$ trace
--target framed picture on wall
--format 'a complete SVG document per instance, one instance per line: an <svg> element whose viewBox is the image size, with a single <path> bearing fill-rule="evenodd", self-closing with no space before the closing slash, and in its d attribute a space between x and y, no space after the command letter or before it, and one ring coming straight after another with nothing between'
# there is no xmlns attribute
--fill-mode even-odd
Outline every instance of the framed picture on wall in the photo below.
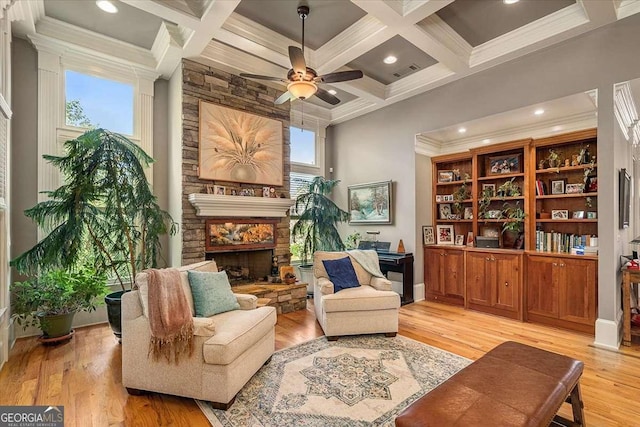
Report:
<svg viewBox="0 0 640 427"><path fill-rule="evenodd" d="M392 224L392 210L393 206L392 181L384 181L364 184L354 185L348 187L348 204L350 216L349 224Z"/></svg>

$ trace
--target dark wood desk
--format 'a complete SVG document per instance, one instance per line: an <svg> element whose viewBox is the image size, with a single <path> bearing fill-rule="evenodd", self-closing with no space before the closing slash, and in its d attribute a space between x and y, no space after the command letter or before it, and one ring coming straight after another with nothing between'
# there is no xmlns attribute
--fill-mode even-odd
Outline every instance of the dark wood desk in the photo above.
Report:
<svg viewBox="0 0 640 427"><path fill-rule="evenodd" d="M386 274L390 271L401 273L403 276L403 292L401 298L401 304L403 305L415 302L413 296L414 274L413 270L414 260L413 253L407 253L385 252L380 251L378 254L380 268L382 272Z"/></svg>
<svg viewBox="0 0 640 427"><path fill-rule="evenodd" d="M631 326L631 312L630 301L632 284L636 284L640 283L640 270L628 269L624 268L623 271L623 287L622 291L623 307L623 345L627 346L631 346L631 336L640 336L640 328Z"/></svg>

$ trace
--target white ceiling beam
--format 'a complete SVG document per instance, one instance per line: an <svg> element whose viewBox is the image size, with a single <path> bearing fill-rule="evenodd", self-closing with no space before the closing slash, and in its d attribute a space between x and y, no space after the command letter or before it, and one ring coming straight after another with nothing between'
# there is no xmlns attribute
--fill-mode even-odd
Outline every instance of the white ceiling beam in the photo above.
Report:
<svg viewBox="0 0 640 427"><path fill-rule="evenodd" d="M617 21L616 7L613 1L591 0L579 0L578 3L582 6L590 22L598 26Z"/></svg>
<svg viewBox="0 0 640 427"><path fill-rule="evenodd" d="M190 58L197 57L214 37L216 33L222 26L226 20L230 17L234 10L240 2L240 0L213 0L204 12L200 22L189 39L185 40L184 49L184 57Z"/></svg>
<svg viewBox="0 0 640 427"><path fill-rule="evenodd" d="M199 19L191 14L168 7L160 3L155 2L152 0L119 0L122 2L129 5L174 23L181 26L194 29L198 27L200 23Z"/></svg>
<svg viewBox="0 0 640 427"><path fill-rule="evenodd" d="M640 12L640 0L621 0L616 10L618 19L622 19L632 15Z"/></svg>
<svg viewBox="0 0 640 427"><path fill-rule="evenodd" d="M371 16L367 15L343 31L325 44L316 51L315 56L317 63L317 71L321 74L332 72L343 66L367 52L373 48L393 37L395 32L388 30L387 26L383 24L377 19Z"/></svg>
<svg viewBox="0 0 640 427"><path fill-rule="evenodd" d="M166 22L164 21L159 29L151 49L153 55L157 62L156 70L161 73L164 78L169 79L180 62L182 58L183 43L180 31L177 25Z"/></svg>
<svg viewBox="0 0 640 427"><path fill-rule="evenodd" d="M452 3L455 0L409 0L405 3L404 12L404 17L406 21L415 24L432 15L441 9Z"/></svg>
<svg viewBox="0 0 640 427"><path fill-rule="evenodd" d="M447 2L424 3L413 10L409 17L400 16L395 10L382 0L350 0L355 4L376 18L383 24L388 26L390 30L395 32L438 61L454 71L461 71L468 68L468 52L457 50L452 50L450 46L444 45L439 39L449 35L448 34L442 37L435 37L430 33L420 29L415 25L417 21L410 20L410 18L420 20L425 18L425 15L429 16L447 4Z"/></svg>
<svg viewBox="0 0 640 427"><path fill-rule="evenodd" d="M286 68L290 68L291 66L288 54L274 51L259 44L254 41L222 28L215 34L215 40L220 41L236 48L247 52Z"/></svg>
<svg viewBox="0 0 640 427"><path fill-rule="evenodd" d="M12 31L16 34L25 36L26 35L32 35L36 33L36 25L39 20L45 16L44 5L44 0L25 0L21 1L16 1L9 7L9 20L12 21Z"/></svg>

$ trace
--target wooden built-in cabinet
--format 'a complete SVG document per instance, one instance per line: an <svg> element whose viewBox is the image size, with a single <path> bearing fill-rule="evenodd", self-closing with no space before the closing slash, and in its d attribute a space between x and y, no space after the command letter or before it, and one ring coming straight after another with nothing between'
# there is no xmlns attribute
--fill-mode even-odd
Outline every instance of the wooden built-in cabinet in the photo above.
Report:
<svg viewBox="0 0 640 427"><path fill-rule="evenodd" d="M452 227L455 236L463 235L465 244L470 233L475 237L499 237L499 249L461 246L426 245L424 253L425 292L427 299L463 305L467 308L520 320L536 322L593 333L597 312L597 133L595 128L546 138L526 139L482 147L465 152L432 158L433 170L433 217L437 235L437 225ZM572 254L571 249L580 245L587 246L584 254ZM559 162L550 162L551 153L557 153ZM515 209L525 215L513 220Z"/></svg>
<svg viewBox="0 0 640 427"><path fill-rule="evenodd" d="M429 300L441 301L457 305L464 305L464 257L465 253L463 248L453 247L445 247L431 246L424 249L424 265L431 268L425 268L425 288L426 298Z"/></svg>
<svg viewBox="0 0 640 427"><path fill-rule="evenodd" d="M526 315L528 320L590 333L594 333L594 327L597 310L597 259L559 256L527 254L527 265L528 279L526 301L527 311Z"/></svg>
<svg viewBox="0 0 640 427"><path fill-rule="evenodd" d="M470 250L466 252L466 294L465 307L510 318L522 320L523 314L521 307L521 293L523 257L521 253L511 253L492 251Z"/></svg>

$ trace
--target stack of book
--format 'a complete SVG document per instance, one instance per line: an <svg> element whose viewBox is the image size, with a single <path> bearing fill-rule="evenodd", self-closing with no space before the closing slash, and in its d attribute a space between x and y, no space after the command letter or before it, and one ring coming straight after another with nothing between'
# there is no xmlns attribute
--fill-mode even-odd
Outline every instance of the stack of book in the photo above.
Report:
<svg viewBox="0 0 640 427"><path fill-rule="evenodd" d="M546 252L557 252L572 253L581 255L588 254L597 254L598 250L598 238L594 235L582 235L553 232L545 232L541 230L536 231L536 250Z"/></svg>
<svg viewBox="0 0 640 427"><path fill-rule="evenodd" d="M545 182L544 184L541 180L536 180L536 195L543 195L547 194L547 190Z"/></svg>

